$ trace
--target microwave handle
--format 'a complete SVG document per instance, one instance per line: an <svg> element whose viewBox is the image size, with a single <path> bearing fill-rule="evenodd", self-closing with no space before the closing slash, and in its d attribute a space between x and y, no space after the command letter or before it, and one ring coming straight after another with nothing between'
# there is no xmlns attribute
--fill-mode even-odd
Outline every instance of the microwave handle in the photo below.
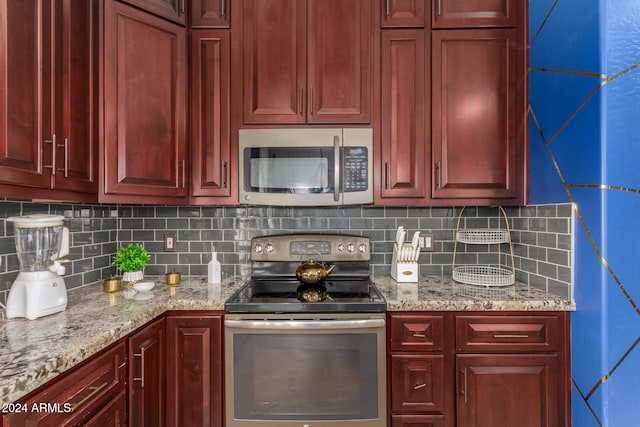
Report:
<svg viewBox="0 0 640 427"><path fill-rule="evenodd" d="M341 162L340 137L336 135L334 138L334 201L337 202L340 200L341 182Z"/></svg>

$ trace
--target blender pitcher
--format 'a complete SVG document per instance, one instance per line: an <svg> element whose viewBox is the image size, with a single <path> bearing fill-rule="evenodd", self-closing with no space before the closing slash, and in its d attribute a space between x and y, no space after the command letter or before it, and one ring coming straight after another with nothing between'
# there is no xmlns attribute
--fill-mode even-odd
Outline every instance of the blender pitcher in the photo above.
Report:
<svg viewBox="0 0 640 427"><path fill-rule="evenodd" d="M65 273L65 268L61 263L60 257L69 254L69 229L63 226L63 216L59 215L35 214L25 216L11 217L6 220L14 223L14 228L16 251L20 266L20 271L10 290L6 310L7 318L22 317L33 319L65 310L67 303L66 287L64 281L60 276Z"/></svg>

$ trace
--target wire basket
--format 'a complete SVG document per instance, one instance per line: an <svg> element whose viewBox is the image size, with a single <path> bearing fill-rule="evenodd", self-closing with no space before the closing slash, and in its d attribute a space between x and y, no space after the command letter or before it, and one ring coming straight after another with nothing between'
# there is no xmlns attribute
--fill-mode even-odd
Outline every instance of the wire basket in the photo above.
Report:
<svg viewBox="0 0 640 427"><path fill-rule="evenodd" d="M458 282L471 285L477 285L489 287L500 287L512 285L515 283L515 275L513 271L502 267L475 265L464 265L460 266L454 267L453 272L453 279Z"/></svg>
<svg viewBox="0 0 640 427"><path fill-rule="evenodd" d="M471 285L460 284L455 287L456 293L461 296L473 299L483 299L500 300L513 298L515 294L511 287L509 288L500 287L498 288L473 286Z"/></svg>
<svg viewBox="0 0 640 427"><path fill-rule="evenodd" d="M466 229L456 231L456 238L458 242L469 244L500 244L509 242L509 235L507 230L493 229Z"/></svg>

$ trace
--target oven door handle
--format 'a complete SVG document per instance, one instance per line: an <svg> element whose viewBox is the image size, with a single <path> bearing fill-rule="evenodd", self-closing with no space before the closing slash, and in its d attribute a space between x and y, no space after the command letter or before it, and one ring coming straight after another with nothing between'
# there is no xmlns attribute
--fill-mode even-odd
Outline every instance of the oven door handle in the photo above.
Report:
<svg viewBox="0 0 640 427"><path fill-rule="evenodd" d="M342 168L341 149L340 136L334 136L334 201L339 203L340 199L340 194L343 190L342 181L343 179Z"/></svg>
<svg viewBox="0 0 640 427"><path fill-rule="evenodd" d="M298 329L315 330L330 330L353 329L363 329L385 327L385 319L369 319L347 320L242 320L224 319L224 326L230 328L260 330L294 330Z"/></svg>

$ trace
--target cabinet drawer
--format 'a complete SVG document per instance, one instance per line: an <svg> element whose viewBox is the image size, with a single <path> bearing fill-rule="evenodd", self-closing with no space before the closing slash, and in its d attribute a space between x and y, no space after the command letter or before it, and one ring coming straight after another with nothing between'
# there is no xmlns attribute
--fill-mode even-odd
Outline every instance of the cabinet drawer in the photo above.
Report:
<svg viewBox="0 0 640 427"><path fill-rule="evenodd" d="M444 415L392 415L391 420L391 427L444 427Z"/></svg>
<svg viewBox="0 0 640 427"><path fill-rule="evenodd" d="M407 413L442 412L444 408L444 355L421 355L393 354L391 358L391 384L392 389L391 408L393 413Z"/></svg>
<svg viewBox="0 0 640 427"><path fill-rule="evenodd" d="M535 316L456 316L456 350L460 352L547 352L560 350L561 318L555 315Z"/></svg>
<svg viewBox="0 0 640 427"><path fill-rule="evenodd" d="M125 391L126 359L126 344L122 342L101 353L40 388L26 398L19 401L28 409L26 413L14 413L9 416L7 426L69 426L83 424L109 403L118 393ZM41 404L46 404L48 408L40 408ZM34 405L39 410L33 411Z"/></svg>
<svg viewBox="0 0 640 427"><path fill-rule="evenodd" d="M444 321L443 316L433 315L394 314L390 316L390 334L391 340L390 345L392 351L443 351L443 327Z"/></svg>

